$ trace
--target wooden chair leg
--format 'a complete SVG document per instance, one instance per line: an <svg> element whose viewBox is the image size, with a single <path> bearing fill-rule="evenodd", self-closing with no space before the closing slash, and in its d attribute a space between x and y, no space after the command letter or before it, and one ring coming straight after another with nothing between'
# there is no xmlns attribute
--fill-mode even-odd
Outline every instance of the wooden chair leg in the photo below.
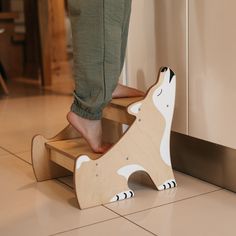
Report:
<svg viewBox="0 0 236 236"><path fill-rule="evenodd" d="M0 74L0 83L2 87L5 94L8 95L9 95L9 91L6 84L5 83L5 82Z"/></svg>

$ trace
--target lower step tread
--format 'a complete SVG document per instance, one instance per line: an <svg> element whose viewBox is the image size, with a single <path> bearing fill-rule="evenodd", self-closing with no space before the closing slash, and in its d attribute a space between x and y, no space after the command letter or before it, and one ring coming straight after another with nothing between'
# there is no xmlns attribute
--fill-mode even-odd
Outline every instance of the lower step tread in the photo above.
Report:
<svg viewBox="0 0 236 236"><path fill-rule="evenodd" d="M62 154L71 159L75 159L80 156L83 155L88 155L91 159L95 160L99 158L103 154L98 154L93 152L87 143L85 139L81 138L75 138L77 139L63 140L51 142L46 143L46 147L47 147Z"/></svg>
<svg viewBox="0 0 236 236"><path fill-rule="evenodd" d="M50 157L51 161L73 172L74 168L75 161L79 156L86 155L93 160L99 159L103 154L98 154L93 152L89 146L85 139L80 137L81 138L67 139L69 140L50 141L45 144L47 148L51 150ZM142 99L142 97L135 97L133 98L129 98L113 99L110 105L104 111L104 117L112 120L118 122L125 124L130 124L134 121L134 117L128 114L126 110L129 105Z"/></svg>

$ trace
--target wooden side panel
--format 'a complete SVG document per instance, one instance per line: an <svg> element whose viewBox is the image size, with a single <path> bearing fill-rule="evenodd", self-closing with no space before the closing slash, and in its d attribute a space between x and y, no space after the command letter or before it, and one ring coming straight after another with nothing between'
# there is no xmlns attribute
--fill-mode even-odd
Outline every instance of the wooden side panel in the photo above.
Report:
<svg viewBox="0 0 236 236"><path fill-rule="evenodd" d="M97 160L92 160L89 155L84 154L77 158L74 171L75 179L75 187L79 205L81 209L133 197L134 193L128 186L128 180L131 175L139 171L144 171L148 174L158 190L162 190L176 186L170 160L169 145L171 123L173 114L175 97L175 78L169 69L161 71L159 82L149 90L149 92L143 100L133 104L128 108L128 112L136 116L135 122L130 127L118 142L107 152Z"/></svg>
<svg viewBox="0 0 236 236"><path fill-rule="evenodd" d="M80 137L80 134L71 126L69 125L54 137L50 139L47 139L40 135L35 136L32 141L31 153L32 163L36 179L39 181L42 181L54 178L66 176L71 174L69 171L62 167L54 163L50 160L50 150L46 147L46 143L59 140L71 139Z"/></svg>
<svg viewBox="0 0 236 236"><path fill-rule="evenodd" d="M42 181L65 176L72 174L69 171L62 167L50 161L50 156L49 149L45 148L45 144L48 140L43 137L39 135L35 137L34 137L32 141L32 163L35 175L37 181Z"/></svg>

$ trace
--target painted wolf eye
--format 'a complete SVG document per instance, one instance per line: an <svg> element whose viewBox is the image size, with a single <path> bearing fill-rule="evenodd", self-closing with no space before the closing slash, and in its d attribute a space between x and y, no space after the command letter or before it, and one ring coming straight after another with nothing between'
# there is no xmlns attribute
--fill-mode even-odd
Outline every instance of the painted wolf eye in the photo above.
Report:
<svg viewBox="0 0 236 236"><path fill-rule="evenodd" d="M156 95L159 96L162 94L162 88L161 91Z"/></svg>

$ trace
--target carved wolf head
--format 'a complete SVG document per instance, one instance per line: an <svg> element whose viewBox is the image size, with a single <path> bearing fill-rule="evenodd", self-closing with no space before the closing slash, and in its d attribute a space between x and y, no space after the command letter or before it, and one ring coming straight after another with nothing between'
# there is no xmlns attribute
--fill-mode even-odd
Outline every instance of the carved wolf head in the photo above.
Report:
<svg viewBox="0 0 236 236"><path fill-rule="evenodd" d="M152 99L155 106L160 112L164 117L166 120L171 121L172 119L174 108L175 98L176 78L176 77L173 71L169 68L163 68L160 73L160 79L155 87L156 87L152 95Z"/></svg>
<svg viewBox="0 0 236 236"><path fill-rule="evenodd" d="M129 113L133 115L137 115L141 109L142 106L145 100L150 98L151 95L151 101L152 99L154 105L157 109L162 115L165 119L166 121L171 123L172 118L174 109L175 97L176 81L176 77L174 73L170 68L165 67L160 70L160 71L158 79L158 82L151 87L146 96L143 100L130 105L128 109Z"/></svg>

